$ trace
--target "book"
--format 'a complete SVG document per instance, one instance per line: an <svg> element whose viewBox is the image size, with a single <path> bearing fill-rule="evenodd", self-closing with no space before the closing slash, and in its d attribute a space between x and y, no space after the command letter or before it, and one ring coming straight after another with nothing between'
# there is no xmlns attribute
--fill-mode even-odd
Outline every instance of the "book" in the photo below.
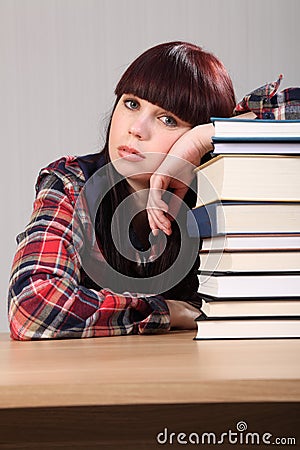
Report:
<svg viewBox="0 0 300 450"><path fill-rule="evenodd" d="M229 138L213 138L212 139L214 146L213 154L263 154L275 154L300 155L300 137L299 142L289 141L284 141L280 142L273 140L273 142L262 141L244 140L245 141L235 139L235 141Z"/></svg>
<svg viewBox="0 0 300 450"><path fill-rule="evenodd" d="M204 313L206 317L220 317L224 318L233 317L238 317L253 316L251 317L262 316L277 317L284 316L296 316L300 317L300 296L296 299L291 300L287 299L271 299L263 300L259 299L249 300L224 300L220 301L217 299L207 300L203 299L200 310Z"/></svg>
<svg viewBox="0 0 300 450"><path fill-rule="evenodd" d="M219 317L209 318L202 314L196 319L198 330L194 340L219 339L272 339L276 338L280 339L289 338L300 338L300 317L290 316L273 317L265 316L256 317L256 316L225 318Z"/></svg>
<svg viewBox="0 0 300 450"><path fill-rule="evenodd" d="M268 234L226 234L202 239L202 250L204 251L225 250L231 251L237 250L241 251L260 250L300 250L300 233Z"/></svg>
<svg viewBox="0 0 300 450"><path fill-rule="evenodd" d="M295 273L289 273L285 272L270 274L263 273L259 274L248 273L220 274L216 272L212 273L202 271L198 274L199 284L198 292L208 297L229 298L257 298L298 297L300 292L300 276L299 272Z"/></svg>
<svg viewBox="0 0 300 450"><path fill-rule="evenodd" d="M198 332L195 339L246 339L269 338L300 338L300 182L298 174L300 167L300 121L277 121L212 118L215 128L213 159L195 169L198 183L197 204L187 215L187 230L191 237L201 237L202 245L200 250L199 285L198 292L202 298L201 314L197 319Z"/></svg>
<svg viewBox="0 0 300 450"><path fill-rule="evenodd" d="M186 216L187 224L187 231L190 237L197 237L206 238L229 233L236 233L240 234L247 233L298 233L300 229L300 202L261 202L223 201L200 206L194 208L188 211Z"/></svg>
<svg viewBox="0 0 300 450"><path fill-rule="evenodd" d="M281 139L288 138L298 138L300 141L300 120L276 120L254 119L224 118L212 117L210 121L214 124L216 137L229 137L242 138L253 137L258 138L267 137L265 138L276 137Z"/></svg>
<svg viewBox="0 0 300 450"><path fill-rule="evenodd" d="M231 200L238 201L299 201L300 197L300 156L293 155L219 155L195 169L195 173L197 177L197 198L196 207L217 201Z"/></svg>
<svg viewBox="0 0 300 450"><path fill-rule="evenodd" d="M206 252L200 251L200 264L201 270L211 272L219 272L223 273L234 272L283 272L300 272L300 251L231 251L215 252L217 251Z"/></svg>

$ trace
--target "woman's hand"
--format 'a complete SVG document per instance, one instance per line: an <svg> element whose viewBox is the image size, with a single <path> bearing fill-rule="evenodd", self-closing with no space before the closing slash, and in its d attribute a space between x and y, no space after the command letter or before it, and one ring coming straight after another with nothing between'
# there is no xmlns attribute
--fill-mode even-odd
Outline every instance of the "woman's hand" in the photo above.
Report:
<svg viewBox="0 0 300 450"><path fill-rule="evenodd" d="M161 164L150 179L150 187L147 206L149 224L153 234L157 236L159 229L169 236L172 233L171 226L172 217L176 217L176 212L180 206L180 200L184 198L193 177L193 170L199 166L202 156L213 149L212 138L215 133L214 125L210 122L209 124L199 125L191 129L181 136L175 143ZM175 201L175 196L168 206L162 199L163 194L168 187L173 189L174 194L179 198ZM252 111L238 116L239 119L254 119L257 117Z"/></svg>
<svg viewBox="0 0 300 450"><path fill-rule="evenodd" d="M160 228L166 235L171 235L171 221L180 206L180 202L173 197L174 201L167 205L162 199L163 194L168 188L172 188L174 193L179 199L183 199L194 176L193 171L200 163L202 156L213 148L211 139L214 134L214 127L212 123L197 126L188 131L178 139L154 174L150 177L150 188L147 206L148 218L150 227L154 235L157 235Z"/></svg>
<svg viewBox="0 0 300 450"><path fill-rule="evenodd" d="M166 300L167 305L169 309L170 315L170 320L171 328L182 329L195 329L197 326L195 320L201 313L200 311L188 303L183 301L173 300Z"/></svg>

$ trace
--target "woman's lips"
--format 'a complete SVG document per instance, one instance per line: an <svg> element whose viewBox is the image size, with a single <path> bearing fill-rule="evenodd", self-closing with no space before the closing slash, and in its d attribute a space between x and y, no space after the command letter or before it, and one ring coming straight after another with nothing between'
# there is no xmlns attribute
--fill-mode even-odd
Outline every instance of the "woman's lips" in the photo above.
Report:
<svg viewBox="0 0 300 450"><path fill-rule="evenodd" d="M133 162L137 162L142 160L145 159L145 156L144 156L137 150L133 148L126 146L120 146L117 148L119 156L123 159Z"/></svg>

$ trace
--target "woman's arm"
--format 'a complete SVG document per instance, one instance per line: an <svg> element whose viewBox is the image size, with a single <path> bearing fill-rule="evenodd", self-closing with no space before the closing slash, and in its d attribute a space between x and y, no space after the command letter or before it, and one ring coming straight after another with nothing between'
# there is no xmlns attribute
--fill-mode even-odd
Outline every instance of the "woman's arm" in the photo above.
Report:
<svg viewBox="0 0 300 450"><path fill-rule="evenodd" d="M170 330L170 314L166 303L162 297L137 298L130 295L118 295L106 290L89 289L81 284L81 266L74 248L72 237L72 225L73 207L69 198L61 189L56 187L58 183L56 178L51 186L40 190L36 199L31 220L24 233L19 236L19 243L13 264L9 289L9 320L12 338L20 340L58 338L108 336L135 333L155 333Z"/></svg>
<svg viewBox="0 0 300 450"><path fill-rule="evenodd" d="M147 206L148 218L150 226L154 235L157 235L159 229L169 235L171 234L171 216L176 216L175 203L168 205L162 200L162 196L165 190L172 188L175 195L181 199L183 199L193 178L193 171L200 163L202 156L213 149L212 140L214 133L214 128L213 124L205 124L194 127L179 138L155 173L150 177L150 187Z"/></svg>
<svg viewBox="0 0 300 450"><path fill-rule="evenodd" d="M180 204L180 202L175 202L168 205L162 200L163 193L169 188L173 189L174 194L178 196L182 201L187 191L190 183L193 177L193 171L200 163L202 157L213 149L212 138L215 132L213 123L196 126L182 135L173 146L168 154L156 171L150 178L150 187L147 208L149 224L154 235L157 235L159 229L168 235L172 234L170 216L176 215L176 208L175 203ZM252 111L238 116L239 119L253 119L257 117ZM168 211L173 214L168 215Z"/></svg>
<svg viewBox="0 0 300 450"><path fill-rule="evenodd" d="M166 300L170 313L170 317L171 327L175 329L197 329L197 324L195 320L201 313L198 309L188 303L183 301L173 300Z"/></svg>

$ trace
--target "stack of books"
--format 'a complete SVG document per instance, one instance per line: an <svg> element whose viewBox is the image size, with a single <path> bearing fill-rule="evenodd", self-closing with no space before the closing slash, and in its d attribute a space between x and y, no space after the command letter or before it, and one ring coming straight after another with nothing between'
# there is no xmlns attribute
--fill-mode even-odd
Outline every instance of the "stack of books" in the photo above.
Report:
<svg viewBox="0 0 300 450"><path fill-rule="evenodd" d="M203 298L202 313L197 320L198 328L197 339L300 338L300 121L253 120L213 118L215 130L213 159L197 168L198 194L196 207L188 213L187 225L190 236L200 236L202 243L200 254L199 281L199 292Z"/></svg>

